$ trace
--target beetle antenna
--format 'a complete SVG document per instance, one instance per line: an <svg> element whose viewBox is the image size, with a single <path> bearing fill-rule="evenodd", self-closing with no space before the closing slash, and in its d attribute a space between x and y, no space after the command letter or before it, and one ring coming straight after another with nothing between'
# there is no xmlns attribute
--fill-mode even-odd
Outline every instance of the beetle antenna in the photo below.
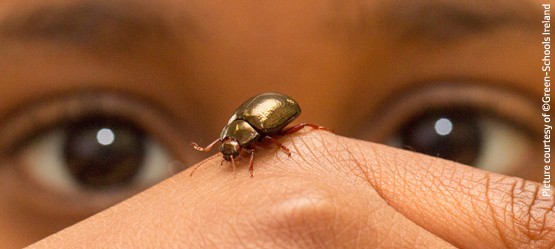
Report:
<svg viewBox="0 0 555 249"><path fill-rule="evenodd" d="M190 176L191 178L192 176L197 169L202 165L204 164L199 164L197 165L196 165L194 169L191 171Z"/></svg>
<svg viewBox="0 0 555 249"><path fill-rule="evenodd" d="M217 142L222 141L219 138L204 148L199 146L198 144L193 142L191 143L191 147L195 149L196 150L204 152L209 152L212 148Z"/></svg>

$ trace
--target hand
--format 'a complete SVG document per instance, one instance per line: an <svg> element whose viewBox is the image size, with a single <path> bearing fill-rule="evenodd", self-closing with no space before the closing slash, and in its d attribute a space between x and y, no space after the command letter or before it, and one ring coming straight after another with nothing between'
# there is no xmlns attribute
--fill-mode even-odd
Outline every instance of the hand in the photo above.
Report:
<svg viewBox="0 0 555 249"><path fill-rule="evenodd" d="M454 246L464 248L551 248L555 246L555 201L553 197L543 197L539 191L540 184L521 179L492 173L448 161L367 142L346 138L322 131L307 130L280 139L294 153L290 158L273 146L258 150L254 162L254 178L249 177L247 158L241 158L236 176L228 164L220 167L221 155L216 155L202 162L201 166L191 178L187 170L142 193L34 245L37 248L100 248L113 247L240 248L330 248L393 247L449 248Z"/></svg>

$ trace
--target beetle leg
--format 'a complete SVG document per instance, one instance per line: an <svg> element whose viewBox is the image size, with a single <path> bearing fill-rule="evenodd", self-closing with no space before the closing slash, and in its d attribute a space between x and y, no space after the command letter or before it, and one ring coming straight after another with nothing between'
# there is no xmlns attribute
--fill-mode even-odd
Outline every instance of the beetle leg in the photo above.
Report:
<svg viewBox="0 0 555 249"><path fill-rule="evenodd" d="M269 136L265 136L263 139L264 142L266 142L268 141L273 143L280 147L280 149L290 157L291 157L291 153L290 150L281 143L275 139Z"/></svg>
<svg viewBox="0 0 555 249"><path fill-rule="evenodd" d="M249 166L250 176L253 177L253 162L254 158L255 150L254 148L250 149L243 149L246 151L249 153L250 153L250 157Z"/></svg>
<svg viewBox="0 0 555 249"><path fill-rule="evenodd" d="M255 153L254 149L252 150L251 151L250 161L249 165L250 163L249 169L251 178L252 176L253 178L253 167L254 153Z"/></svg>
<svg viewBox="0 0 555 249"><path fill-rule="evenodd" d="M231 156L231 160L232 166L234 177L236 176L236 168L235 161L233 156Z"/></svg>
<svg viewBox="0 0 555 249"><path fill-rule="evenodd" d="M314 129L329 131L330 132L335 133L333 130L319 125L307 123L302 123L297 125L296 125L285 130L284 130L278 134L283 135L285 135L294 133L302 129L306 126L312 127Z"/></svg>
<svg viewBox="0 0 555 249"><path fill-rule="evenodd" d="M207 146L203 148L204 147L200 147L197 143L191 143L191 146L195 149L199 151L208 152L209 152L214 145L221 140L219 138L217 139L213 142Z"/></svg>

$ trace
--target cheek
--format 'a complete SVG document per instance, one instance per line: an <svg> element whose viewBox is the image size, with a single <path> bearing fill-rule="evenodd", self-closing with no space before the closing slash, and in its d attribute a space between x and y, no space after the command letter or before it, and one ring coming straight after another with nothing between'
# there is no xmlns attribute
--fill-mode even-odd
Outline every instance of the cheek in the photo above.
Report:
<svg viewBox="0 0 555 249"><path fill-rule="evenodd" d="M28 245L77 222L84 217L72 217L70 218L58 216L46 216L34 212L30 210L22 210L22 208L11 205L5 202L0 202L0 231L0 248L20 248ZM4 198L0 195L0 199Z"/></svg>

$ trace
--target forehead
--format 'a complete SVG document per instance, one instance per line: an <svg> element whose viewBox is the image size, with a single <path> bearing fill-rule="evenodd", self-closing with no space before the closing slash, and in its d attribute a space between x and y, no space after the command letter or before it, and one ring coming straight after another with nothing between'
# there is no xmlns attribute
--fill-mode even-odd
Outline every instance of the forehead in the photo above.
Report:
<svg viewBox="0 0 555 249"><path fill-rule="evenodd" d="M531 2L519 1L495 3L497 1L450 1L432 0L409 2L397 0L393 1L340 1L336 0L318 1L286 1L261 3L254 1L231 2L227 1L83 1L54 0L31 4L17 1L6 1L3 5L2 31L23 38L27 37L65 40L83 43L92 43L103 37L104 43L117 42L134 42L154 37L163 37L174 32L186 33L190 36L213 33L222 34L229 33L246 40L264 38L269 41L299 35L311 36L328 35L335 37L346 35L364 35L380 33L433 38L437 40L444 41L466 35L489 31L506 27L528 27L533 25L535 7Z"/></svg>

